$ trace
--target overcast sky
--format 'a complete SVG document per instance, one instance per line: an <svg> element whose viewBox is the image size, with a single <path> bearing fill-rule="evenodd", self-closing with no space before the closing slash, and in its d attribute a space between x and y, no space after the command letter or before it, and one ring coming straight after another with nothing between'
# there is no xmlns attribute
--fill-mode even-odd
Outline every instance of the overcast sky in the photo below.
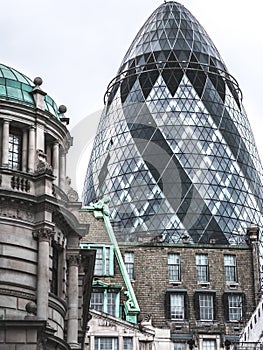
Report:
<svg viewBox="0 0 263 350"><path fill-rule="evenodd" d="M37 76L42 77L43 83L42 88L59 104L65 104L68 108L67 116L71 118L70 127L75 127L84 118L99 110L103 107L103 98L107 85L116 74L122 59L135 36L148 17L164 1L158 0L47 0L10 0L1 2L0 41L1 63L11 66L33 79ZM260 154L263 160L262 110L261 105L263 98L263 90L261 86L263 81L263 45L262 0L181 0L182 4L196 17L206 30L218 49L230 72L237 80L243 93L243 102L253 129Z"/></svg>

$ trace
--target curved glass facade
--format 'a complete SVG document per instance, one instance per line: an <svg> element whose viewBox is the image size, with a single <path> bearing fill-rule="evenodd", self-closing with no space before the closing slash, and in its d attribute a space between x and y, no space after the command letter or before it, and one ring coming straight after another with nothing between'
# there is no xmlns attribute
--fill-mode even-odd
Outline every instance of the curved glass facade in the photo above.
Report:
<svg viewBox="0 0 263 350"><path fill-rule="evenodd" d="M117 75L108 86L105 96L105 107L101 117L85 181L83 196L84 205L108 195L110 199L111 219L119 241L130 242L152 239L169 243L178 243L186 238L193 243L238 244L244 243L243 239L248 225L255 224L262 226L262 169L251 129L242 104L242 94L236 81L228 72L223 61L211 40L201 25L184 6L175 2L165 2L149 18L138 33L124 58Z"/></svg>
<svg viewBox="0 0 263 350"><path fill-rule="evenodd" d="M0 64L0 99L3 99L17 101L24 104L31 106L35 106L35 102L31 93L34 87L34 83L27 77L16 70L12 68L2 64ZM59 118L59 112L56 104L50 96L46 95L45 98L45 107L47 111Z"/></svg>

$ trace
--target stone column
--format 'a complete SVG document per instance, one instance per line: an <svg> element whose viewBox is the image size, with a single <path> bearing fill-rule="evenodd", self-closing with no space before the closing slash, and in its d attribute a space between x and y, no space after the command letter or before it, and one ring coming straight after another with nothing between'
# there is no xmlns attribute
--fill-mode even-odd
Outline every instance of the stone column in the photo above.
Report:
<svg viewBox="0 0 263 350"><path fill-rule="evenodd" d="M67 336L67 341L71 348L79 348L78 339L78 296L79 292L78 287L78 278L79 258L79 254L73 253L75 254L67 254L68 264L68 313Z"/></svg>
<svg viewBox="0 0 263 350"><path fill-rule="evenodd" d="M24 130L23 131L22 148L22 171L26 172L27 170L27 157L28 151L27 153L28 147L28 130L26 129Z"/></svg>
<svg viewBox="0 0 263 350"><path fill-rule="evenodd" d="M66 153L63 148L62 150L61 148L60 154L59 171L59 185L62 190L65 191L65 187L66 173Z"/></svg>
<svg viewBox="0 0 263 350"><path fill-rule="evenodd" d="M57 142L56 141L53 145L53 160L52 164L53 168L53 174L56 178L55 179L55 184L58 185L59 183L59 143Z"/></svg>
<svg viewBox="0 0 263 350"><path fill-rule="evenodd" d="M6 120L6 118L3 122L2 146L2 166L4 167L8 167L8 158L9 140L9 124L10 124L9 120Z"/></svg>
<svg viewBox="0 0 263 350"><path fill-rule="evenodd" d="M39 228L35 233L35 237L38 238L38 264L37 287L37 317L42 320L48 320L48 296L50 287L49 274L49 259L50 241L54 234L53 230L49 228Z"/></svg>
<svg viewBox="0 0 263 350"><path fill-rule="evenodd" d="M34 126L31 126L29 130L29 134L28 151L28 172L32 173L34 172L35 162L35 157L36 153L35 146L35 130Z"/></svg>

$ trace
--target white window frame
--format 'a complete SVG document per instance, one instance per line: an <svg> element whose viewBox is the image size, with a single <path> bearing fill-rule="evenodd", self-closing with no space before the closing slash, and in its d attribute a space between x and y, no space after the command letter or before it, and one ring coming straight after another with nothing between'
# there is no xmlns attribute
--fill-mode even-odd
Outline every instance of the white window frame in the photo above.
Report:
<svg viewBox="0 0 263 350"><path fill-rule="evenodd" d="M178 253L168 253L168 275L169 281L174 282L180 282L181 280L181 273L180 254Z"/></svg>
<svg viewBox="0 0 263 350"><path fill-rule="evenodd" d="M214 296L211 294L200 293L198 297L199 299L199 306L200 320L203 321L213 321L214 319Z"/></svg>
<svg viewBox="0 0 263 350"><path fill-rule="evenodd" d="M200 282L209 282L209 270L208 259L208 255L206 254L196 254L196 265L197 281Z"/></svg>
<svg viewBox="0 0 263 350"><path fill-rule="evenodd" d="M94 350L118 350L118 337L95 337L94 342ZM109 349L108 345L110 345L111 343L111 347ZM106 342L108 343L106 348Z"/></svg>
<svg viewBox="0 0 263 350"><path fill-rule="evenodd" d="M130 280L134 280L134 252L128 251L124 253L124 261L128 275L129 275Z"/></svg>
<svg viewBox="0 0 263 350"><path fill-rule="evenodd" d="M242 318L242 302L243 304L242 296L239 294L233 295L235 294L230 294L232 295L228 295L228 315L229 321L240 321Z"/></svg>
<svg viewBox="0 0 263 350"><path fill-rule="evenodd" d="M230 255L224 255L224 260L225 278L227 283L237 283L238 279L237 278L237 271L236 256L234 255Z"/></svg>
<svg viewBox="0 0 263 350"><path fill-rule="evenodd" d="M185 318L185 294L183 293L170 293L170 318L173 320L184 320Z"/></svg>
<svg viewBox="0 0 263 350"><path fill-rule="evenodd" d="M217 344L216 339L203 339L202 344L202 350L217 350Z"/></svg>

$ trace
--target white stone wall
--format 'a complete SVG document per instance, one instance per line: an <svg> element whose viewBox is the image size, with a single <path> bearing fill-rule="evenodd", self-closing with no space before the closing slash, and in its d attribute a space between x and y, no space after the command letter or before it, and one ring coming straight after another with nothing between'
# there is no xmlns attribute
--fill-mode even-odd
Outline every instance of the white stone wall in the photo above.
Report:
<svg viewBox="0 0 263 350"><path fill-rule="evenodd" d="M250 342L256 342L263 343L263 299L261 299L258 305L247 324L243 330L240 337L240 342L245 342L243 343Z"/></svg>

